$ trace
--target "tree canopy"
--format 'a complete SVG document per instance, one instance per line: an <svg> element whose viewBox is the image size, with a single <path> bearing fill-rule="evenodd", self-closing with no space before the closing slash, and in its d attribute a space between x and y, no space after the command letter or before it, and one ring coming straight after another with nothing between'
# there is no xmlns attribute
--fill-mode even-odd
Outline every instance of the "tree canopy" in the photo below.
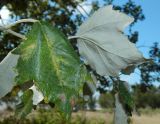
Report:
<svg viewBox="0 0 160 124"><path fill-rule="evenodd" d="M85 13L84 7L80 4L85 1L83 0L78 0L74 1L70 0L25 0L1 0L0 3L0 9L4 6L6 6L9 10L11 13L11 17L14 21L15 20L26 18L32 18L40 20L45 20L49 22L53 25L57 27L67 35L74 35L76 32L76 30L83 21L87 18L78 8L80 6ZM140 66L139 67L139 68L141 72L141 83L145 84L146 86L152 83L160 80L159 78L160 64L159 66L160 56L160 50L158 46L158 43L155 43L150 49L149 55L153 60L154 61L150 63L146 63ZM130 27L129 31L128 36L131 42L136 43L138 42L138 31L133 31L132 29L139 21L143 21L145 18L143 11L141 6L136 4L133 0L129 0L122 6L114 5L114 9L115 9L119 10L134 18L134 21ZM10 51L16 47L20 44L20 39L12 35L4 33L5 32L0 32L0 59L2 60L7 54ZM93 13L92 12L96 10L101 6L111 4L115 1L113 0L104 0L103 5L97 1L92 2L90 6L92 6L90 12L86 14L89 16ZM102 92L104 91L104 87L108 86L110 81L104 77L103 77L99 75L89 67L88 68L88 69L93 71L97 78L101 82L102 86L97 88ZM21 34L26 34L30 28L31 24L22 23L22 24L13 27L14 32L15 31L23 33ZM76 50L75 40L72 44L73 45Z"/></svg>

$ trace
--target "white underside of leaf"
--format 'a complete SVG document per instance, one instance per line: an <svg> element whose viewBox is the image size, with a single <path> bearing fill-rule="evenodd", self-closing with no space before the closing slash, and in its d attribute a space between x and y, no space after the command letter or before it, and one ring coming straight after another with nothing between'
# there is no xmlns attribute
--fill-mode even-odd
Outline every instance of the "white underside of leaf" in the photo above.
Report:
<svg viewBox="0 0 160 124"><path fill-rule="evenodd" d="M13 87L15 84L15 78L17 75L16 70L15 72L15 67L17 64L17 60L18 62L19 55L15 55L10 52L9 54L8 52L8 54L0 64L0 98L4 96L11 91Z"/></svg>
<svg viewBox="0 0 160 124"><path fill-rule="evenodd" d="M122 32L126 26L133 22L133 18L130 17L118 11L112 10L112 6L108 6L100 9L96 12L85 22L81 25L76 35L72 37L78 38L78 48L80 53L82 57L86 59L86 64L88 64L94 69L98 72L97 73L101 75L118 76L120 71L128 66L129 66L142 63L144 60L143 56L141 54L133 43L129 42L128 38L122 33Z"/></svg>
<svg viewBox="0 0 160 124"><path fill-rule="evenodd" d="M128 117L125 112L122 106L122 105L119 100L118 95L119 94L115 94L115 111L114 120L114 124L128 124L127 121Z"/></svg>
<svg viewBox="0 0 160 124"><path fill-rule="evenodd" d="M34 85L30 88L33 92L33 100L32 98L33 102L33 105L36 105L41 102L44 98L43 94L41 94L43 93L39 91L35 85Z"/></svg>

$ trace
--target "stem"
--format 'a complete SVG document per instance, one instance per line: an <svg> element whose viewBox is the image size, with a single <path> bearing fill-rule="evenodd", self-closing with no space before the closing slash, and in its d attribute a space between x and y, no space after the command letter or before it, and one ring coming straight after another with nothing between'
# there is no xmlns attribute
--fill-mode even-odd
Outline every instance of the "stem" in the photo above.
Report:
<svg viewBox="0 0 160 124"><path fill-rule="evenodd" d="M84 9L82 5L79 4L78 6L83 10L85 14L89 17L89 16L88 12Z"/></svg>
<svg viewBox="0 0 160 124"><path fill-rule="evenodd" d="M72 39L76 39L80 37L78 36L69 36L68 38L69 40Z"/></svg>
<svg viewBox="0 0 160 124"><path fill-rule="evenodd" d="M13 32L10 28L16 25L17 24L27 22L32 22L33 23L38 21L39 20L31 19L22 19L20 20L19 20L13 23L8 25L4 25L4 23L2 23L3 25L4 26L0 26L0 30L3 31L4 31L13 35L22 39L26 40L27 38L23 35L14 31ZM3 21L1 18L2 22L4 22Z"/></svg>
<svg viewBox="0 0 160 124"><path fill-rule="evenodd" d="M11 34L22 39L26 40L27 38L23 35L21 35L21 34L11 30L12 29L8 29L7 31L6 29L6 32Z"/></svg>
<svg viewBox="0 0 160 124"><path fill-rule="evenodd" d="M38 20L32 19L23 19L19 20L9 25L5 26L4 25L5 29L8 29L16 25L16 24L29 22L33 23L38 22Z"/></svg>

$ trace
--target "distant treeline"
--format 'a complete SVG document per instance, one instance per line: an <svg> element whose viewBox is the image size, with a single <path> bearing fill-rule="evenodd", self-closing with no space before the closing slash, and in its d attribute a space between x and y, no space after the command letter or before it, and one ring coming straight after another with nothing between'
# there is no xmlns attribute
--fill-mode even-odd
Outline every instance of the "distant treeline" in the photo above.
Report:
<svg viewBox="0 0 160 124"><path fill-rule="evenodd" d="M132 86L132 93L135 103L135 105L136 109L149 107L154 109L156 108L160 108L160 87L156 87L152 85L145 86L142 84L137 85L139 84ZM102 94L101 95L99 100L101 107L106 108L110 108L114 107L113 105L114 99L111 93L109 91L108 93Z"/></svg>

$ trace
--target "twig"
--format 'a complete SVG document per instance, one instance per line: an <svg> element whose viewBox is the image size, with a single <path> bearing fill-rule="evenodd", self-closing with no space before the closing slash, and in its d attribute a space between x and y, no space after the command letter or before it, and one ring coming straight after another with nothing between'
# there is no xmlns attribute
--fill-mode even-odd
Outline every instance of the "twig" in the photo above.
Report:
<svg viewBox="0 0 160 124"><path fill-rule="evenodd" d="M88 17L89 17L89 16L88 12L84 9L82 5L79 4L78 6L83 10Z"/></svg>
<svg viewBox="0 0 160 124"><path fill-rule="evenodd" d="M75 9L81 14L84 19L85 19L85 17L82 13L78 8Z"/></svg>
<svg viewBox="0 0 160 124"><path fill-rule="evenodd" d="M11 30L12 29L9 29L17 24L27 22L32 22L33 23L38 21L39 20L29 19L22 19L15 22L9 25L5 25L2 19L1 18L2 24L4 26L0 26L0 30L3 31L4 31L13 35L22 39L26 40L27 38L25 36L21 34Z"/></svg>
<svg viewBox="0 0 160 124"><path fill-rule="evenodd" d="M76 39L80 37L78 36L69 36L68 38L69 40L72 39Z"/></svg>
<svg viewBox="0 0 160 124"><path fill-rule="evenodd" d="M11 30L12 29L7 29L6 32L18 37L25 40L27 39L25 36L21 34Z"/></svg>
<svg viewBox="0 0 160 124"><path fill-rule="evenodd" d="M22 19L20 20L19 20L9 25L5 26L5 29L8 29L20 23L32 22L30 23L38 22L38 20L32 19Z"/></svg>

